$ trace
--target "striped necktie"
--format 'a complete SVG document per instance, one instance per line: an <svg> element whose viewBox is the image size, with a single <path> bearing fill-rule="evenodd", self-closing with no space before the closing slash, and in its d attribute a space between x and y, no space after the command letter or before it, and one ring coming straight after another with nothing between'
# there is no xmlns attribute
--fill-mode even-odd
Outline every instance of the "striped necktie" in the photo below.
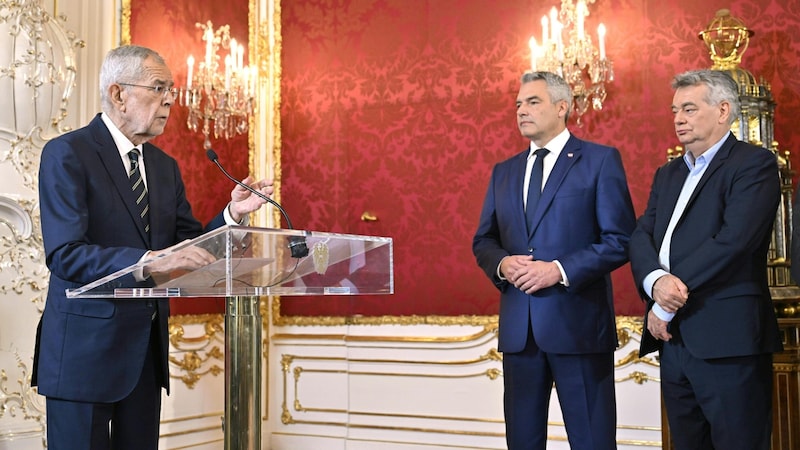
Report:
<svg viewBox="0 0 800 450"><path fill-rule="evenodd" d="M131 165L129 177L131 188L134 193L139 210L139 214L145 228L145 230L148 234L150 229L149 218L149 205L146 187L142 177L142 173L139 167L139 150L135 148L128 153Z"/></svg>

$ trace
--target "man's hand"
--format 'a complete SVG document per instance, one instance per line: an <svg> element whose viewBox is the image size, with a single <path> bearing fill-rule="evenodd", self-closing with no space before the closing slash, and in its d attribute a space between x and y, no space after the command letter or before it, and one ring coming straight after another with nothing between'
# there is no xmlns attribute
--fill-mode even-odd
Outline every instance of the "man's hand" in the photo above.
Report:
<svg viewBox="0 0 800 450"><path fill-rule="evenodd" d="M237 184L231 192L231 202L229 206L229 211L232 219L238 222L246 215L260 208L267 201L251 192L243 187ZM274 191L273 180L262 180L257 182L253 182L253 177L249 176L242 181L242 183L248 185L265 196L270 197Z"/></svg>
<svg viewBox="0 0 800 450"><path fill-rule="evenodd" d="M556 263L535 260L530 256L514 255L504 259L501 265L501 271L514 286L526 293L531 294L537 291L554 285L560 282L562 277L559 269Z"/></svg>
<svg viewBox="0 0 800 450"><path fill-rule="evenodd" d="M665 342L670 340L672 336L667 329L669 322L661 320L651 309L648 314L647 323L647 328L650 333L656 338Z"/></svg>
<svg viewBox="0 0 800 450"><path fill-rule="evenodd" d="M686 304L689 296L689 291L687 286L678 278L671 274L666 274L655 281L652 291L653 298L663 310L669 313L674 313Z"/></svg>
<svg viewBox="0 0 800 450"><path fill-rule="evenodd" d="M216 259L213 255L204 249L195 246L191 246L186 248L173 252L172 247L162 250L151 252L143 269L143 273L145 277L150 276L157 278L161 275L166 275L177 270L195 270L214 262Z"/></svg>

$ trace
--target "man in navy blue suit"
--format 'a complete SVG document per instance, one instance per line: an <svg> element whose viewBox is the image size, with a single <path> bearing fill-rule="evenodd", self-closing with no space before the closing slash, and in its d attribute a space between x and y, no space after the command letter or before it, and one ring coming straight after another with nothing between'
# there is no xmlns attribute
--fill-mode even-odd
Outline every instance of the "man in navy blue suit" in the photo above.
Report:
<svg viewBox="0 0 800 450"><path fill-rule="evenodd" d="M572 102L571 88L561 77L544 71L523 74L516 102L518 126L523 136L531 141L530 148L494 166L472 247L479 266L500 291L499 348L503 355L506 438L509 450L543 450L546 445L549 402L554 382L571 448L601 450L616 449L616 413L613 356L617 341L610 272L626 263L629 238L636 222L620 154L615 148L584 141L570 134L566 125Z"/></svg>
<svg viewBox="0 0 800 450"><path fill-rule="evenodd" d="M176 160L147 141L163 133L175 95L172 74L159 54L139 46L124 46L110 51L101 65L100 80L102 111L87 126L53 139L43 148L39 176L39 193L43 239L50 276L46 305L38 329L32 381L46 398L48 443L51 450L156 450L158 440L162 388L170 389L167 361L169 300L66 299L65 290L79 287L139 262L153 259L130 282L152 287L151 277L178 269L194 269L214 261L210 254L193 248L159 259L173 246L219 226L246 222L247 215L266 202L242 187L233 188L229 205L204 228L192 215ZM265 195L272 195L272 182L243 180Z"/></svg>
<svg viewBox="0 0 800 450"><path fill-rule="evenodd" d="M782 349L767 280L767 262L771 231L780 197L780 183L776 157L769 150L739 141L729 129L740 113L738 84L724 71L702 70L683 73L673 78L673 120L677 137L687 152L656 170L648 203L631 238L630 259L635 282L647 304L646 325L639 354L660 350L662 394L675 450L769 450L772 425L772 353Z"/></svg>

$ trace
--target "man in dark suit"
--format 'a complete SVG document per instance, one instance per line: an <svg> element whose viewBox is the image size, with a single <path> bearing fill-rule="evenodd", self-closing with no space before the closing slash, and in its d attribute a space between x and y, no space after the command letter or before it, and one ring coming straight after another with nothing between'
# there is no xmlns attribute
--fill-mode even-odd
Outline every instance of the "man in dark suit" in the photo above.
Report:
<svg viewBox="0 0 800 450"><path fill-rule="evenodd" d="M726 72L703 70L677 75L671 84L675 90L672 106L676 134L687 153L661 167L655 175L646 209L631 238L630 256L633 275L647 306L641 355L660 348L662 392L675 449L764 450L770 448L772 381L772 353L782 349L767 280L767 254L780 193L777 159L769 150L739 141L729 130L739 114L738 86Z"/></svg>
<svg viewBox="0 0 800 450"><path fill-rule="evenodd" d="M108 52L100 72L102 111L86 126L52 140L43 148L39 176L39 192L42 230L47 265L51 273L46 304L38 329L32 382L46 398L48 443L51 450L153 450L157 449L162 387L168 389L168 300L66 299L65 290L82 286L141 261L151 260L130 282L151 287L150 277L180 268L193 269L214 261L210 254L192 248L161 258L170 247L205 233L204 227L193 217L176 161L148 141L163 132L175 95L172 76L163 59L151 49L135 46L124 46ZM205 229L242 222L266 201L238 186L231 192L231 202ZM259 181L251 185L266 195L272 195L271 182Z"/></svg>
<svg viewBox="0 0 800 450"><path fill-rule="evenodd" d="M573 93L563 79L552 73L536 72L523 75L516 103L518 126L523 136L531 141L531 147L494 167L472 247L480 267L500 291L499 348L503 355L506 438L509 450L538 450L546 447L549 401L554 381L572 449L615 449L616 418L613 355L617 342L610 273L627 261L628 238L636 223L620 154L613 148L577 139L566 128Z"/></svg>

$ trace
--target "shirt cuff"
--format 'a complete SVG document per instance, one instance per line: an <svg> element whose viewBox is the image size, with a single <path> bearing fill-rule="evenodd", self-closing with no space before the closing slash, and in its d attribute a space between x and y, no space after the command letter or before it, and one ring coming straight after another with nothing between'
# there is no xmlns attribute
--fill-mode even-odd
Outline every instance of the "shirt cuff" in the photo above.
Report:
<svg viewBox="0 0 800 450"><path fill-rule="evenodd" d="M503 281L507 281L507 279L502 275L501 270L502 263L505 259L509 257L510 256L504 256L500 261L497 266L496 270L496 274L499 280Z"/></svg>
<svg viewBox="0 0 800 450"><path fill-rule="evenodd" d="M146 277L144 274L144 266L142 266L134 270L132 274L135 280L140 282L145 280L149 277L149 273ZM151 251L147 250L137 263L140 263L150 257Z"/></svg>
<svg viewBox="0 0 800 450"><path fill-rule="evenodd" d="M249 225L249 215L243 216L241 220L238 222L233 219L230 210L230 202L226 207L223 212L224 219L226 224L231 225L240 225L245 226Z"/></svg>
<svg viewBox="0 0 800 450"><path fill-rule="evenodd" d="M559 283L566 287L569 287L569 281L567 276L561 264L558 260L553 260L553 261L557 266L561 274L561 280Z"/></svg>
<svg viewBox="0 0 800 450"><path fill-rule="evenodd" d="M653 287L656 281L661 277L670 273L662 269L656 269L647 275L642 282L642 286L646 294L652 299L654 294L652 293Z"/></svg>
<svg viewBox="0 0 800 450"><path fill-rule="evenodd" d="M655 303L653 306L652 310L655 314L658 317L662 320L666 322L670 322L674 317L676 313L669 313L663 310L659 304Z"/></svg>

